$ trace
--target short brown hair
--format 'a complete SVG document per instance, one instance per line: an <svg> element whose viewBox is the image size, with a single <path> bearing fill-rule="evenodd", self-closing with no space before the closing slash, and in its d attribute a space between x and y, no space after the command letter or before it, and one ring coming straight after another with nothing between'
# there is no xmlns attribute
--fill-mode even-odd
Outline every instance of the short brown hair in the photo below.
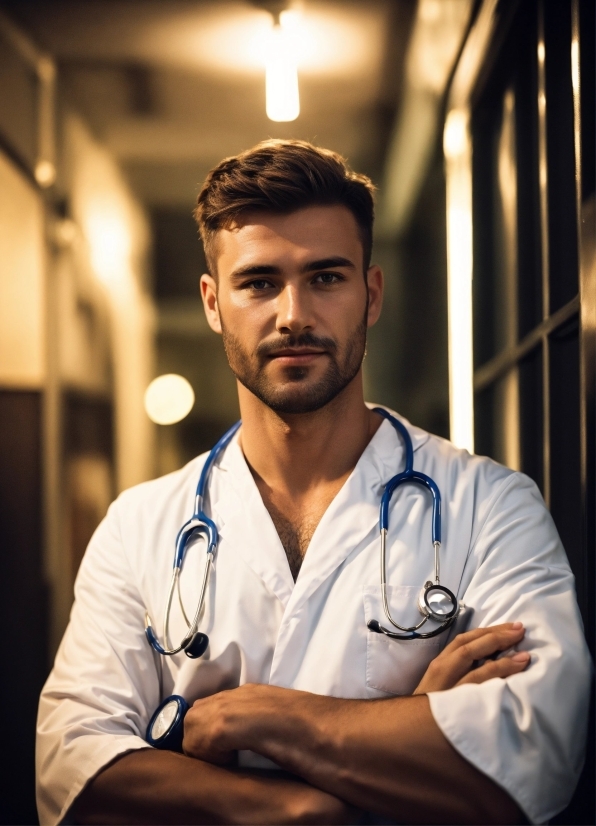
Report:
<svg viewBox="0 0 596 826"><path fill-rule="evenodd" d="M209 173L200 192L194 213L203 243L208 267L212 274L216 275L214 237L219 230L231 228L245 213L255 211L288 214L302 208L317 205L343 205L351 211L359 228L363 247L365 273L370 265L374 211L373 193L374 186L368 177L351 171L343 157L336 153L304 141L271 139L260 143L239 155L225 159Z"/></svg>

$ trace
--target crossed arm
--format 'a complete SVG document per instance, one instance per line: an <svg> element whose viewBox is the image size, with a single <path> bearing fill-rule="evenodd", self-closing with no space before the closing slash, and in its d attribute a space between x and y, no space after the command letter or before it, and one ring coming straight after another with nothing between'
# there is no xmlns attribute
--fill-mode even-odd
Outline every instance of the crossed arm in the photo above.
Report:
<svg viewBox="0 0 596 826"><path fill-rule="evenodd" d="M264 685L247 685L197 701L185 719L184 755L148 750L131 752L112 763L90 782L77 800L72 815L82 823L356 823L363 809L406 823L520 823L521 813L508 794L459 755L445 738L433 719L426 694L469 682L481 683L494 677L504 678L523 670L530 660L525 651L508 658L489 659L521 641L525 630L516 622L460 634L431 664L413 696L378 700L346 700ZM248 749L274 760L283 772L253 772L233 767L238 749Z"/></svg>

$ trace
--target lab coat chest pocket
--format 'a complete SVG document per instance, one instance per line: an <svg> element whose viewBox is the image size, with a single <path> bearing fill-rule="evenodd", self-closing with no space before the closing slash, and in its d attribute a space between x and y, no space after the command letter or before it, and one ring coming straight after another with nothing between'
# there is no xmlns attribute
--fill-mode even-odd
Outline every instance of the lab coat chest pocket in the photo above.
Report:
<svg viewBox="0 0 596 826"><path fill-rule="evenodd" d="M440 653L442 640L438 637L425 640L395 640L379 633L367 630L366 683L367 687L387 693L398 695L410 695L414 691L430 663ZM417 608L417 599L421 586L387 586L387 594L389 605L393 617L400 625L412 626L418 623L422 617ZM377 620L386 627L391 627L384 613L380 586L370 586L364 588L363 596L366 625L371 620Z"/></svg>

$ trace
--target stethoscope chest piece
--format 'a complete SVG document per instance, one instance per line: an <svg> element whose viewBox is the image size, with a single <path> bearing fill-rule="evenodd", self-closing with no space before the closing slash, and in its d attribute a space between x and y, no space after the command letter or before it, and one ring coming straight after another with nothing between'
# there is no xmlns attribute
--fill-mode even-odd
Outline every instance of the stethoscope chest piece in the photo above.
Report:
<svg viewBox="0 0 596 826"><path fill-rule="evenodd" d="M188 646L183 650L188 658L193 659L201 657L205 652L209 644L209 637L205 634L198 631Z"/></svg>
<svg viewBox="0 0 596 826"><path fill-rule="evenodd" d="M145 740L152 746L158 749L182 752L182 744L184 732L184 719L190 705L179 695L171 695L160 704L152 716L147 727Z"/></svg>
<svg viewBox="0 0 596 826"><path fill-rule="evenodd" d="M418 607L421 613L426 617L442 623L455 617L459 612L459 604L457 599L453 593L448 589L440 584L427 581L420 593L418 599Z"/></svg>

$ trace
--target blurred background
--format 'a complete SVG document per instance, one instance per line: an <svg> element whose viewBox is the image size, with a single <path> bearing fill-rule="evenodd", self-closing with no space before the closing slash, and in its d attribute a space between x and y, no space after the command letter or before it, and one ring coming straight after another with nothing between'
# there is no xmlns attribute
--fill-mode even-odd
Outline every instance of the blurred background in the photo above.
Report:
<svg viewBox="0 0 596 826"><path fill-rule="evenodd" d="M115 495L132 485L176 469L211 445L238 416L235 386L219 338L208 329L200 303L197 282L206 265L191 212L203 179L216 163L269 137L302 138L339 152L378 186L374 259L386 272L386 301L382 319L370 334L365 373L367 399L393 407L416 424L531 475L537 481L558 525L574 570L589 643L594 651L594 419L596 304L594 245L594 4L589 0L306 0L302 2L202 0L0 0L0 578L3 588L0 617L11 646L1 682L7 713L1 823L34 823L33 748L37 699L69 617L75 575L89 538ZM571 807L557 823L594 823L592 749L586 776Z"/></svg>

